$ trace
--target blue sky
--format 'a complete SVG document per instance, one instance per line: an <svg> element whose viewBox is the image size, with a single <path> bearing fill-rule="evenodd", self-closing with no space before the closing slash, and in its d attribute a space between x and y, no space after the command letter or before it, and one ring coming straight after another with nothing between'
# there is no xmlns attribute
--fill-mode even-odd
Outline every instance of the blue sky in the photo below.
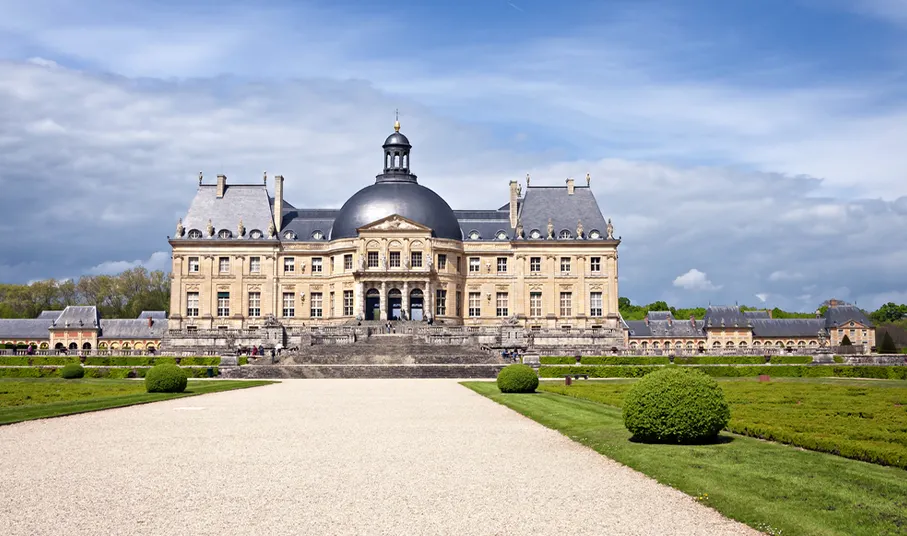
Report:
<svg viewBox="0 0 907 536"><path fill-rule="evenodd" d="M441 193L455 208L496 207L506 202L507 182L530 173L536 182L555 184L591 173L596 197L624 240L621 250L621 294L643 303L663 298L677 305L738 302L808 310L832 295L870 307L889 300L907 302L907 157L907 0L614 1L550 3L532 0L443 2L143 2L0 1L0 185L6 213L0 224L0 280L14 282L114 271L139 264L155 269L170 266L166 238L192 198L199 168L209 177L225 172L232 181L257 181L264 169L287 176L287 198L299 206L336 206L373 179L380 165L379 147L399 107L405 131L415 145L413 165L422 183Z"/></svg>

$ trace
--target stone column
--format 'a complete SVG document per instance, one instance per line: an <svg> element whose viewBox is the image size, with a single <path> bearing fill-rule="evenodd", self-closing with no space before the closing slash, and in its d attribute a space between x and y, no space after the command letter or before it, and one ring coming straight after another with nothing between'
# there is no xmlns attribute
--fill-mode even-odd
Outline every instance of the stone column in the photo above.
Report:
<svg viewBox="0 0 907 536"><path fill-rule="evenodd" d="M407 319L409 318L410 312L409 282L405 280L402 284L402 295L401 310Z"/></svg>
<svg viewBox="0 0 907 536"><path fill-rule="evenodd" d="M382 281L380 288L380 296L379 303L380 311L379 318L382 320L387 320L387 286L386 281Z"/></svg>
<svg viewBox="0 0 907 536"><path fill-rule="evenodd" d="M426 314L433 318L435 317L434 303L434 299L431 280L430 280L425 283L424 306L424 315Z"/></svg>
<svg viewBox="0 0 907 536"><path fill-rule="evenodd" d="M364 281L360 281L356 283L356 288L354 298L354 311L357 311L354 316L358 316L364 319L365 317L365 308L364 285Z"/></svg>

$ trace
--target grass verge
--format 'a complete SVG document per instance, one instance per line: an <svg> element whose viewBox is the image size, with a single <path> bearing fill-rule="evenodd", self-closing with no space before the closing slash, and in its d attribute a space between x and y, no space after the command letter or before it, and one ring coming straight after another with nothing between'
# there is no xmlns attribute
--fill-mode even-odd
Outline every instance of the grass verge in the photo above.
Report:
<svg viewBox="0 0 907 536"><path fill-rule="evenodd" d="M624 426L620 409L592 401L545 392L530 394L501 394L493 382L463 382L465 386L613 459L694 497L709 495L703 502L727 516L770 534L848 535L885 536L903 534L907 526L907 475L903 469L881 466L726 433L718 444L693 446L653 445L631 442Z"/></svg>
<svg viewBox="0 0 907 536"><path fill-rule="evenodd" d="M274 383L270 381L201 380L190 380L186 391L182 393L146 393L144 381L104 379L65 380L57 378L0 378L0 425L29 420L87 412L218 392L259 386Z"/></svg>

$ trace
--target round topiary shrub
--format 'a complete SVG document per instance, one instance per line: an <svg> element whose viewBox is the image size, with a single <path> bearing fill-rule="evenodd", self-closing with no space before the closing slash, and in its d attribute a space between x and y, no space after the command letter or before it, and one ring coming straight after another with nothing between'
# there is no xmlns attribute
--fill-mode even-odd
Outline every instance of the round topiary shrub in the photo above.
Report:
<svg viewBox="0 0 907 536"><path fill-rule="evenodd" d="M180 367L174 364L161 364L153 367L146 374L145 379L146 391L150 393L177 393L185 391L188 381L188 376Z"/></svg>
<svg viewBox="0 0 907 536"><path fill-rule="evenodd" d="M646 442L675 443L700 443L714 440L730 419L730 410L719 385L714 379L697 370L671 367L646 375L633 386L624 399L623 412L625 426L633 435L634 440Z"/></svg>
<svg viewBox="0 0 907 536"><path fill-rule="evenodd" d="M502 393L533 393L539 385L539 381L536 373L530 366L519 364L514 364L504 367L497 376L497 386Z"/></svg>
<svg viewBox="0 0 907 536"><path fill-rule="evenodd" d="M65 379L76 379L83 378L85 374L84 368L79 364L72 363L64 366L61 370L61 376Z"/></svg>

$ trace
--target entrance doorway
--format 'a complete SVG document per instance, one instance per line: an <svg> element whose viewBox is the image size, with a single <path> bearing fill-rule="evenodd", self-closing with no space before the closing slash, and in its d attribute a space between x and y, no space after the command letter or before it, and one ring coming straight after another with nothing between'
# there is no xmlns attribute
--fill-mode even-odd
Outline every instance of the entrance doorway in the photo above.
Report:
<svg viewBox="0 0 907 536"><path fill-rule="evenodd" d="M401 291L395 288L388 291L387 305L388 309L388 319L395 320L401 320L402 302L402 295Z"/></svg>
<svg viewBox="0 0 907 536"><path fill-rule="evenodd" d="M423 304L424 302L422 289L414 289L410 294L410 310L409 317L415 321L420 321L424 319L423 308Z"/></svg>
<svg viewBox="0 0 907 536"><path fill-rule="evenodd" d="M365 301L366 301L365 314L365 320L380 320L380 293L378 289L373 288L367 291Z"/></svg>

